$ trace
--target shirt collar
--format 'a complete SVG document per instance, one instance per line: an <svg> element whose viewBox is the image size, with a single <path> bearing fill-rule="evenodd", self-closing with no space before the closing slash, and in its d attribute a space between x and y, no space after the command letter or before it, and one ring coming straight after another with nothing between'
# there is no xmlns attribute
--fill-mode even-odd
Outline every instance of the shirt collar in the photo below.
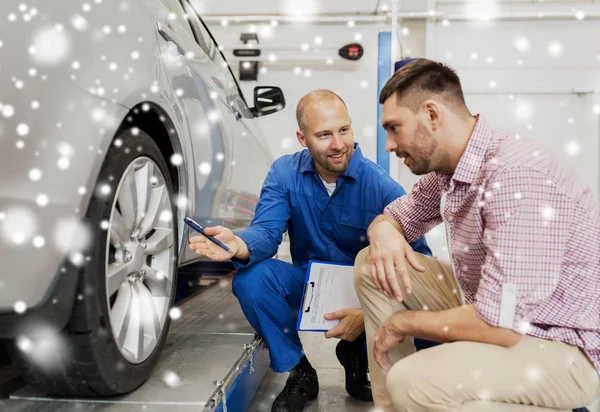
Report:
<svg viewBox="0 0 600 412"><path fill-rule="evenodd" d="M342 175L342 177L350 177L356 180L358 179L361 164L364 157L358 143L354 142L354 152L350 159L348 166ZM299 173L317 173L312 157L307 149L304 154L300 163Z"/></svg>
<svg viewBox="0 0 600 412"><path fill-rule="evenodd" d="M456 169L452 176L452 180L458 181L469 184L473 182L475 177L480 171L490 144L492 136L492 128L486 119L479 115L474 116L477 120L476 124L466 148L460 159Z"/></svg>

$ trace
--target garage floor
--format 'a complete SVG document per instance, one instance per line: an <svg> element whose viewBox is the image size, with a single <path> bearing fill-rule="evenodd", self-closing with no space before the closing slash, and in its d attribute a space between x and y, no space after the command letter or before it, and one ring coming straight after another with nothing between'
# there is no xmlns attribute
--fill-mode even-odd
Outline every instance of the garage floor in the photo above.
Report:
<svg viewBox="0 0 600 412"><path fill-rule="evenodd" d="M317 372L320 385L320 391L318 399L307 404L305 412L331 412L344 411L351 412L372 411L375 406L371 403L358 401L348 396L344 387L344 372L335 355L335 346L339 340L334 339L330 340L325 339L322 333L305 332L301 334L307 357ZM276 374L269 369L250 407L248 412L260 412L271 411L271 405L274 399L284 387L288 374Z"/></svg>

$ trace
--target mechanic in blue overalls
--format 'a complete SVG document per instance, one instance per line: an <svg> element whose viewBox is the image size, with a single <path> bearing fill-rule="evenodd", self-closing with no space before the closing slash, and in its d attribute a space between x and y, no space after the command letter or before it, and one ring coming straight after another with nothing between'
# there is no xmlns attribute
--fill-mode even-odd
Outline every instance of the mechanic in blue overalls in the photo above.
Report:
<svg viewBox="0 0 600 412"><path fill-rule="evenodd" d="M317 398L319 387L317 374L306 357L296 328L297 314L300 307L308 261L313 260L352 264L359 251L368 245L366 231L370 223L391 202L407 192L381 168L364 157L354 137L347 106L337 94L327 90L316 90L303 97L297 105L298 140L307 150L283 156L274 162L265 180L253 220L249 228L235 236L231 230L220 226L205 229L206 235L212 235L229 247L233 253L228 252L201 236L191 237L189 246L199 254L215 261L233 260L237 270L233 278L232 288L249 322L265 341L270 353L270 366L275 373L290 372L285 387L273 402L272 411L302 411L307 401ZM346 309L327 316L328 319L339 319L339 325L325 333L325 338L340 338L335 354L345 369L347 391L350 396L367 401L372 400L365 346L363 312L358 309ZM286 229L290 238L293 265L274 258ZM422 238L410 245L416 251L431 256L426 240Z"/></svg>

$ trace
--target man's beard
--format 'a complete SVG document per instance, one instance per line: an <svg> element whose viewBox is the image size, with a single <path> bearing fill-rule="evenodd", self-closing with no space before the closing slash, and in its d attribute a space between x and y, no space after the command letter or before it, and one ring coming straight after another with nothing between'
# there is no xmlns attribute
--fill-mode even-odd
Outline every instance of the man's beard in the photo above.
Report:
<svg viewBox="0 0 600 412"><path fill-rule="evenodd" d="M418 146L416 150L412 153L419 157L416 158L404 152L396 152L397 156L408 158L409 165L407 165L413 174L418 175L423 175L431 172L430 167L432 157L437 147L437 142L425 127L419 124L417 128L417 141L422 142L422 145Z"/></svg>
<svg viewBox="0 0 600 412"><path fill-rule="evenodd" d="M344 153L343 157L345 158L345 162L337 164L333 163L329 156L333 153L325 154L321 154L315 155L309 145L308 149L315 163L319 165L322 168L328 171L334 173L338 173L343 172L347 169L350 160L354 152L354 147L346 151L340 153ZM340 154L339 152L335 154Z"/></svg>
<svg viewBox="0 0 600 412"><path fill-rule="evenodd" d="M333 163L329 155L332 154L325 155L321 158L317 157L315 158L316 160L322 168L330 172L335 173L344 172L347 168L352 155L353 155L354 149L351 149L344 152L343 153L342 157L344 157L344 162L340 163ZM337 153L333 155L341 154Z"/></svg>

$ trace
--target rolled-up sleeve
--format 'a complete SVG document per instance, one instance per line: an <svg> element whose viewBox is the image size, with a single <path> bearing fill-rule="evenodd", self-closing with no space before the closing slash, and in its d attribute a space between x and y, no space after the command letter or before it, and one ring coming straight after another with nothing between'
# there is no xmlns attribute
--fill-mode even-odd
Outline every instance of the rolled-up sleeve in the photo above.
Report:
<svg viewBox="0 0 600 412"><path fill-rule="evenodd" d="M442 183L439 176L434 173L430 173L421 178L407 195L400 197L389 204L384 210L384 214L393 218L401 225L404 232L405 237L408 242L415 242L434 227L442 222L440 211L440 204L442 192Z"/></svg>
<svg viewBox="0 0 600 412"><path fill-rule="evenodd" d="M237 235L245 242L250 252L250 257L249 261L242 261L235 259L233 261L235 268L242 268L250 266L272 257L276 254L278 247L282 240L283 233L287 230L288 224L290 217L290 206L283 187L278 180L278 171L280 167L279 162L274 162L265 179L257 205L254 217L249 227Z"/></svg>
<svg viewBox="0 0 600 412"><path fill-rule="evenodd" d="M481 279L475 298L475 308L479 316L490 325L511 329L520 334L526 334L529 327L535 320L537 311L550 300L558 285L561 267L569 237L569 227L575 216L574 204L552 184L544 173L523 169L500 172L489 180L486 190L490 195L483 206L482 217L485 222L484 241L486 256ZM558 312L561 308L546 307L543 309Z"/></svg>

